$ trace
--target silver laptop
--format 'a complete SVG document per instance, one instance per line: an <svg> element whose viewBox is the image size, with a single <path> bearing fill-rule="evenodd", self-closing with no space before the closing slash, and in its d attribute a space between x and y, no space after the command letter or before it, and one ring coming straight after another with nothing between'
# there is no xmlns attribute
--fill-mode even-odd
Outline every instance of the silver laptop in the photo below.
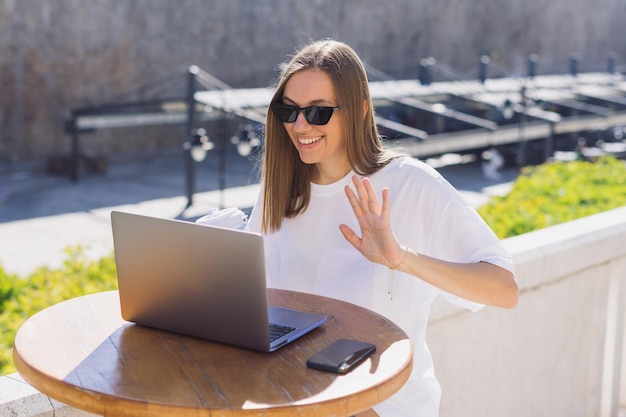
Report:
<svg viewBox="0 0 626 417"><path fill-rule="evenodd" d="M263 237L257 233L198 224L180 220L164 219L128 213L113 211L111 217L122 316L125 320L160 329L261 351L274 351L324 323L327 317L277 307L268 307L264 259Z"/></svg>

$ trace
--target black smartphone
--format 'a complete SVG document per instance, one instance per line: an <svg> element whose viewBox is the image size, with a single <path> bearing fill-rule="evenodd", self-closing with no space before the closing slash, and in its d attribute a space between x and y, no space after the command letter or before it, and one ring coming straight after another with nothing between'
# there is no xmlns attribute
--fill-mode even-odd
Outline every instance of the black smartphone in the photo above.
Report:
<svg viewBox="0 0 626 417"><path fill-rule="evenodd" d="M348 339L338 339L307 360L307 366L311 368L319 369L343 374L348 372L377 349L374 344Z"/></svg>

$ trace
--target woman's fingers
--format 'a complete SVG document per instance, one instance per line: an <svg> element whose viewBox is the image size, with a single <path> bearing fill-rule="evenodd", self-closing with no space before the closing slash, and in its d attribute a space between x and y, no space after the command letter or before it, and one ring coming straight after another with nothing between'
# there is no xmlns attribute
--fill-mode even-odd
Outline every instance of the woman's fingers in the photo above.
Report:
<svg viewBox="0 0 626 417"><path fill-rule="evenodd" d="M361 180L355 175L352 179L354 185L358 196L358 200L361 206L361 209L365 212L369 212L368 196L367 192Z"/></svg>
<svg viewBox="0 0 626 417"><path fill-rule="evenodd" d="M384 220L389 221L390 221L390 217L391 209L389 189L385 187L382 191L382 205L381 216Z"/></svg>
<svg viewBox="0 0 626 417"><path fill-rule="evenodd" d="M380 205L374 189L369 179L364 177L363 181L356 176L353 176L352 180L354 185L357 192L358 198L361 208L363 212L371 212L378 215L381 211Z"/></svg>
<svg viewBox="0 0 626 417"><path fill-rule="evenodd" d="M342 234L347 241L358 250L360 248L361 238L348 226L344 224L340 224L339 228Z"/></svg>
<svg viewBox="0 0 626 417"><path fill-rule="evenodd" d="M345 192L350 204L357 219L361 218L364 214L363 209L362 211L361 203L350 186L346 185L345 188Z"/></svg>

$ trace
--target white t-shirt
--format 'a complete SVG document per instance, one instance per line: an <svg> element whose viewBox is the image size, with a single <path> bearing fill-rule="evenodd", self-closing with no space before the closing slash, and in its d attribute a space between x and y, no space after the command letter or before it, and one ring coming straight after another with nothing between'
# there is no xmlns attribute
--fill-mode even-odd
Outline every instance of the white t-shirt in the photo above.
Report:
<svg viewBox="0 0 626 417"><path fill-rule="evenodd" d="M414 349L414 369L407 383L396 395L374 408L382 416L405 416L436 417L438 413L441 389L435 377L432 359L425 341L425 333L431 305L437 295L442 295L456 305L478 311L482 306L444 292L411 275L395 271L392 298L389 294L389 270L384 266L369 262L345 240L338 228L339 224L346 223L359 235L360 229L344 191L345 185L350 184L354 173L350 172L346 177L330 185L311 184L311 201L306 211L293 219L284 219L281 229L265 236L266 263L268 286L317 294L347 301L375 311L393 321L411 337ZM472 207L436 170L412 157L397 158L369 177L380 199L382 188L389 187L391 203L391 225L400 243L419 253L452 262L488 262L513 271L512 260L497 238ZM247 229L259 232L261 225L261 198L251 213Z"/></svg>

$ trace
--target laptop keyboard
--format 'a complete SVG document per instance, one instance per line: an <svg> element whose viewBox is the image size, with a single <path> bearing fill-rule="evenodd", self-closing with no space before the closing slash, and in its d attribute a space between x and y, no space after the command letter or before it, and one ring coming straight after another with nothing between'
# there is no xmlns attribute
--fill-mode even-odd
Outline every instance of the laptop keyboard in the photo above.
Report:
<svg viewBox="0 0 626 417"><path fill-rule="evenodd" d="M286 326L278 325L279 324L270 323L269 325L270 343L274 341L295 329L296 328Z"/></svg>

